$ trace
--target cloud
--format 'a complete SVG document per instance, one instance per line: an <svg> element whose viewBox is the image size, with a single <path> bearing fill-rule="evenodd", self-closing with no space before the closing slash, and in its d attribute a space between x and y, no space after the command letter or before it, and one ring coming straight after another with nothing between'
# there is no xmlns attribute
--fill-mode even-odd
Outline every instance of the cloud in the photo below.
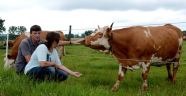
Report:
<svg viewBox="0 0 186 96"><path fill-rule="evenodd" d="M185 9L186 3L186 1L184 0L46 0L27 0L29 1L21 0L2 0L0 4L0 9L1 11L6 10L11 10L24 9L22 8L28 9L34 7L40 7L44 9L55 10L70 10L85 9L100 10L109 11L118 10L122 11L127 10L156 10L157 8L161 8L175 10L180 10Z"/></svg>
<svg viewBox="0 0 186 96"><path fill-rule="evenodd" d="M102 26L109 25L114 21L114 27L120 27L138 25L162 24L167 23L182 22L186 21L186 12L185 8L186 1L166 0L162 1L158 0L105 0L46 0L27 0L29 1L21 0L1 0L0 6L0 10L1 18L5 20L5 25L8 29L9 26L26 26L27 30L33 25L36 24L41 25L43 30L68 30L70 25L72 25L73 32L82 32L89 29L95 28L99 25ZM185 24L179 24L180 28L186 30ZM83 30L74 30L76 29L85 29Z"/></svg>
<svg viewBox="0 0 186 96"><path fill-rule="evenodd" d="M184 9L186 5L186 1L182 0L64 0L60 1L56 0L58 1L58 5L54 7L57 8L61 10L66 10L83 9L89 9L109 11L110 10L118 10L122 11L127 10L157 10L155 9L160 8L176 10Z"/></svg>

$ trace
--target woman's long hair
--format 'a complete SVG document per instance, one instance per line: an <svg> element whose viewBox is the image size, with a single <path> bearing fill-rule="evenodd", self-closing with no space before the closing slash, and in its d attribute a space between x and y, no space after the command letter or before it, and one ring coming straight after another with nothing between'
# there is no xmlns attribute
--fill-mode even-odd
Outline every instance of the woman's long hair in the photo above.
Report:
<svg viewBox="0 0 186 96"><path fill-rule="evenodd" d="M51 47L53 42L56 41L58 43L60 39L60 34L59 34L56 32L48 32L47 36L46 37L46 42L45 44L49 50L50 48Z"/></svg>

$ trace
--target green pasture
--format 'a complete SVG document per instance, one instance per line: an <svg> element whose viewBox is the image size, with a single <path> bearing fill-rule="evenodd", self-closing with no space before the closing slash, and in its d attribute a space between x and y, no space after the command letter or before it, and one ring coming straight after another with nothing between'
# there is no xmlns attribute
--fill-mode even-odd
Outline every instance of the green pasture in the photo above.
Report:
<svg viewBox="0 0 186 96"><path fill-rule="evenodd" d="M66 51L66 55L63 59L63 63L69 68L81 72L83 75L79 78L75 78L71 76L66 81L62 82L42 82L40 83L31 81L24 75L20 76L16 74L14 69L6 70L3 69L3 57L5 53L5 49L0 49L0 96L186 96L186 41L184 44L182 52L182 56L180 61L181 63L177 75L177 80L176 84L172 84L171 82L166 80L167 76L167 72L165 66L161 67L151 67L148 79L149 88L148 91L144 92L141 87L142 83L142 79L141 75L142 71L141 69L134 71L127 71L125 78L121 84L119 90L116 92L112 92L111 89L117 78L118 70L118 64L116 60L109 55L101 53L95 50L89 48L82 45L65 46Z"/></svg>

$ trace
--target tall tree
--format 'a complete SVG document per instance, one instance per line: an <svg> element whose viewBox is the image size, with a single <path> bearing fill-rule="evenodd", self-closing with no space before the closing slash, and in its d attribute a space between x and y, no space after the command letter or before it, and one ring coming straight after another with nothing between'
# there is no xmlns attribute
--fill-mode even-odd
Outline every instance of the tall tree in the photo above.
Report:
<svg viewBox="0 0 186 96"><path fill-rule="evenodd" d="M94 32L91 30L87 30L86 32L85 30L85 35L88 36Z"/></svg>
<svg viewBox="0 0 186 96"><path fill-rule="evenodd" d="M10 34L14 34L18 35L25 32L26 31L26 27L24 26L10 26L8 31L9 31Z"/></svg>
<svg viewBox="0 0 186 96"><path fill-rule="evenodd" d="M86 36L85 33L82 33L81 36L81 38L84 38Z"/></svg>
<svg viewBox="0 0 186 96"><path fill-rule="evenodd" d="M18 26L17 29L17 34L20 34L26 32L26 30L27 30L25 26Z"/></svg>
<svg viewBox="0 0 186 96"><path fill-rule="evenodd" d="M8 34L13 34L17 33L17 27L15 26L10 26L8 32L10 33Z"/></svg>
<svg viewBox="0 0 186 96"><path fill-rule="evenodd" d="M4 20L0 18L0 33L3 33L6 29L4 25L5 20Z"/></svg>

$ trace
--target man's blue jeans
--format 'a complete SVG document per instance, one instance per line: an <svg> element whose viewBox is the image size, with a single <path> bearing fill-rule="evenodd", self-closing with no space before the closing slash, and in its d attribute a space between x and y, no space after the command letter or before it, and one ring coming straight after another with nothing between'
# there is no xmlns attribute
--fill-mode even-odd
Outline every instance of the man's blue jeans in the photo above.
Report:
<svg viewBox="0 0 186 96"><path fill-rule="evenodd" d="M29 71L28 71L26 75L30 77L31 79L39 81L49 80L62 81L66 80L68 77L68 73L62 70L54 68L55 67L35 67L33 68Z"/></svg>

